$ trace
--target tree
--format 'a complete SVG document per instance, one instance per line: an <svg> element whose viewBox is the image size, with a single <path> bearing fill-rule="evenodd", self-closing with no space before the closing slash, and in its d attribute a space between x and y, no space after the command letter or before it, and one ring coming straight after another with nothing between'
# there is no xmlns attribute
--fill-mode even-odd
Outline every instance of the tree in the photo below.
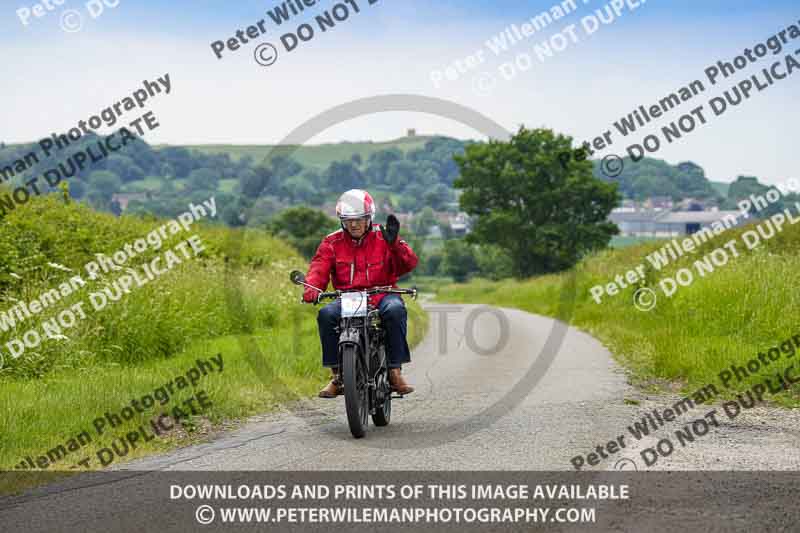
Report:
<svg viewBox="0 0 800 533"><path fill-rule="evenodd" d="M329 233L337 228L337 221L329 217L322 212L315 209L302 207L293 207L285 210L271 220L266 228L277 236L286 240L296 247L307 259L311 259L323 238Z"/></svg>
<svg viewBox="0 0 800 533"><path fill-rule="evenodd" d="M389 164L385 182L397 190L399 190L410 184L415 184L417 168L414 162L404 160L398 160Z"/></svg>
<svg viewBox="0 0 800 533"><path fill-rule="evenodd" d="M437 184L425 193L424 198L424 203L429 206L436 209L441 209L447 203L450 198L450 189L445 185L441 184Z"/></svg>
<svg viewBox="0 0 800 533"><path fill-rule="evenodd" d="M111 171L93 171L89 177L89 190L86 196L92 205L98 208L103 209L109 208L112 196L120 189L122 183L119 177Z"/></svg>
<svg viewBox="0 0 800 533"><path fill-rule="evenodd" d="M72 198L76 199L80 199L84 197L86 193L87 189L86 183L79 179L73 178L68 181L69 187L69 193ZM65 180L64 183L68 183Z"/></svg>
<svg viewBox="0 0 800 533"><path fill-rule="evenodd" d="M174 172L174 177L181 179L187 177L193 168L194 162L192 154L189 150L179 147L167 147L160 151L162 156L166 162Z"/></svg>
<svg viewBox="0 0 800 533"><path fill-rule="evenodd" d="M511 259L503 249L495 245L484 245L477 248L475 253L478 268L481 276L495 281L511 277L513 274L513 264Z"/></svg>
<svg viewBox="0 0 800 533"><path fill-rule="evenodd" d="M367 178L371 184L383 184L388 183L387 178L389 165L395 161L403 160L403 152L396 148L378 151L371 154L368 160L366 174Z"/></svg>
<svg viewBox="0 0 800 533"><path fill-rule="evenodd" d="M105 167L106 169L115 173L125 182L140 180L144 179L144 173L141 168L135 164L131 158L124 155L112 154L105 160Z"/></svg>
<svg viewBox="0 0 800 533"><path fill-rule="evenodd" d="M437 224L437 221L433 209L427 206L412 218L411 229L414 234L423 237L427 236L431 228Z"/></svg>
<svg viewBox="0 0 800 533"><path fill-rule="evenodd" d="M411 194L405 194L399 198L397 207L402 211L408 212L412 212L419 208L419 200Z"/></svg>
<svg viewBox="0 0 800 533"><path fill-rule="evenodd" d="M270 164L273 174L278 180L283 180L290 177L295 176L301 173L303 169L302 165L290 157L283 155L276 155L271 159Z"/></svg>
<svg viewBox="0 0 800 533"><path fill-rule="evenodd" d="M748 176L738 176L736 181L731 184L728 190L728 197L722 207L729 209L738 209L738 202L747 199L751 196L764 196L771 187L760 183L756 177ZM749 209L749 214L763 218L766 218L783 211L785 208L785 201L793 201L795 198L791 197L783 197L775 202L760 210L754 201Z"/></svg>
<svg viewBox="0 0 800 533"><path fill-rule="evenodd" d="M285 205L280 204L276 197L272 196L260 196L246 212L246 224L250 227L265 227L275 215L285 208Z"/></svg>
<svg viewBox="0 0 800 533"><path fill-rule="evenodd" d="M446 241L444 244L443 257L440 268L444 274L452 277L455 281L460 283L466 281L470 274L478 272L478 266L474 250L471 244L462 239Z"/></svg>
<svg viewBox="0 0 800 533"><path fill-rule="evenodd" d="M207 168L200 168L192 171L189 175L189 188L193 190L216 190L219 180L219 176L213 171Z"/></svg>
<svg viewBox="0 0 800 533"><path fill-rule="evenodd" d="M90 188L105 195L110 199L111 195L118 191L121 186L121 180L115 173L108 171L95 171L90 174L89 179Z"/></svg>
<svg viewBox="0 0 800 533"><path fill-rule="evenodd" d="M228 226L235 227L244 226L246 223L246 219L244 210L237 202L233 202L221 209L221 218Z"/></svg>
<svg viewBox="0 0 800 533"><path fill-rule="evenodd" d="M427 252L423 252L420 256L419 267L414 272L418 275L436 276L440 273L440 269L443 259L443 253L439 250L434 250Z"/></svg>
<svg viewBox="0 0 800 533"><path fill-rule="evenodd" d="M523 126L508 142L496 141L468 146L464 155L454 156L461 172L454 185L464 190L460 198L461 208L475 218L472 232L467 237L470 242L499 245L512 259L514 276L522 277L563 270L573 265L587 252L607 246L611 238L619 229L606 219L619 200L616 184L605 183L593 177L591 161L571 159L564 166L558 155L572 151L572 139L545 129L526 130Z"/></svg>
<svg viewBox="0 0 800 533"><path fill-rule="evenodd" d="M240 188L244 197L257 198L268 193L272 183L274 182L272 170L264 166L260 166L251 171L243 172L240 176Z"/></svg>
<svg viewBox="0 0 800 533"><path fill-rule="evenodd" d="M458 176L458 168L453 158L454 155L463 153L465 143L459 140L442 137L437 137L425 143L424 148L411 151L407 154L406 158L411 161L417 162L424 168L432 168L437 176L437 181L449 186L451 186L453 182Z"/></svg>
<svg viewBox="0 0 800 533"><path fill-rule="evenodd" d="M325 181L323 177L319 172L314 169L309 168L309 169L304 170L301 176L321 192L327 189Z"/></svg>
<svg viewBox="0 0 800 533"><path fill-rule="evenodd" d="M348 161L344 162L333 161L325 172L325 178L330 188L340 191L344 191L355 188L360 188L364 186L364 178L362 174L354 164Z"/></svg>
<svg viewBox="0 0 800 533"><path fill-rule="evenodd" d="M319 204L324 198L317 189L303 176L294 176L285 180L281 185L282 196L288 198L291 203L302 203Z"/></svg>
<svg viewBox="0 0 800 533"><path fill-rule="evenodd" d="M439 223L439 227L443 240L448 240L453 238L454 232L451 226L449 221L443 221Z"/></svg>

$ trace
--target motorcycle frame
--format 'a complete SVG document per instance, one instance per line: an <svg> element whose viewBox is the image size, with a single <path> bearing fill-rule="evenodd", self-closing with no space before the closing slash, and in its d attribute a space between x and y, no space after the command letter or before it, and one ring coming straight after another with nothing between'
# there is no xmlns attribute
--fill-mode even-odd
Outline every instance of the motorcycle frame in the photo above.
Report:
<svg viewBox="0 0 800 533"><path fill-rule="evenodd" d="M386 337L382 322L374 323L375 319L380 320L379 310L373 306L369 305L367 315L363 317L344 317L340 319L338 328L339 338L337 356L339 368L343 368L342 353L345 346L350 345L354 346L363 367L367 369L368 407L370 414L374 414L377 407L377 394L378 378L382 368L388 373L387 355L385 347ZM375 368L371 366L373 349L379 348L382 342L384 348ZM380 339L376 342L370 343L369 329L374 329L374 335L379 335ZM391 391L387 391L387 395L391 395Z"/></svg>

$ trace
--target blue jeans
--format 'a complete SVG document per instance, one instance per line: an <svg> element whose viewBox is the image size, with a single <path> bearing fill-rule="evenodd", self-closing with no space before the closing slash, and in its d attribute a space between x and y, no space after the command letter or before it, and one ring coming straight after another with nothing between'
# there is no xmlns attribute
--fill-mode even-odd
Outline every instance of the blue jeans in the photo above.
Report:
<svg viewBox="0 0 800 533"><path fill-rule="evenodd" d="M381 300L378 307L383 326L386 331L388 368L400 368L402 364L410 362L410 351L407 341L407 310L401 297L397 294L387 294ZM318 323L323 355L323 367L338 367L338 336L334 328L338 325L341 314L341 302L337 300L322 308L318 314Z"/></svg>

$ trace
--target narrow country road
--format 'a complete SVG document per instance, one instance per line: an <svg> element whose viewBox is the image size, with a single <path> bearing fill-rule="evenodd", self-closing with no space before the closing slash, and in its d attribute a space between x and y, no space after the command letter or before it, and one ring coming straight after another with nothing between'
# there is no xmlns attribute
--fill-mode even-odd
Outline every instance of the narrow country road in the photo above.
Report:
<svg viewBox="0 0 800 533"><path fill-rule="evenodd" d="M596 445L598 437L614 436L631 421L632 409L621 401L629 391L623 374L616 368L607 350L590 336L546 318L511 309L496 309L492 312L478 305L426 305L430 318L430 332L412 354L412 364L403 370L417 390L401 400L394 400L391 425L380 429L371 424L365 439L353 439L347 426L343 396L335 400L314 399L302 405L293 405L283 413L269 414L212 444L193 447L166 456L129 463L124 468L146 469L167 468L213 470L365 470L384 469L407 470L557 470L570 468L571 449L578 453ZM543 346L552 331L557 351L550 368L535 368L538 359L546 359Z"/></svg>

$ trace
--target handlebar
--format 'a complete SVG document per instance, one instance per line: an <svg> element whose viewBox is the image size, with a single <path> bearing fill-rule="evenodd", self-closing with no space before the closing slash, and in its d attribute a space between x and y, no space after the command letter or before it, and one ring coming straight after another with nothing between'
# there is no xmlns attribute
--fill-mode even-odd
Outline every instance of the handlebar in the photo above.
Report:
<svg viewBox="0 0 800 533"><path fill-rule="evenodd" d="M349 292L365 292L369 295L378 294L406 294L411 295L415 300L417 296L417 288L407 289L391 287L375 287L377 288L368 289L364 291L360 291L356 290L352 291L343 291L323 292L318 295L318 300L329 299L334 299L339 297L343 294Z"/></svg>

